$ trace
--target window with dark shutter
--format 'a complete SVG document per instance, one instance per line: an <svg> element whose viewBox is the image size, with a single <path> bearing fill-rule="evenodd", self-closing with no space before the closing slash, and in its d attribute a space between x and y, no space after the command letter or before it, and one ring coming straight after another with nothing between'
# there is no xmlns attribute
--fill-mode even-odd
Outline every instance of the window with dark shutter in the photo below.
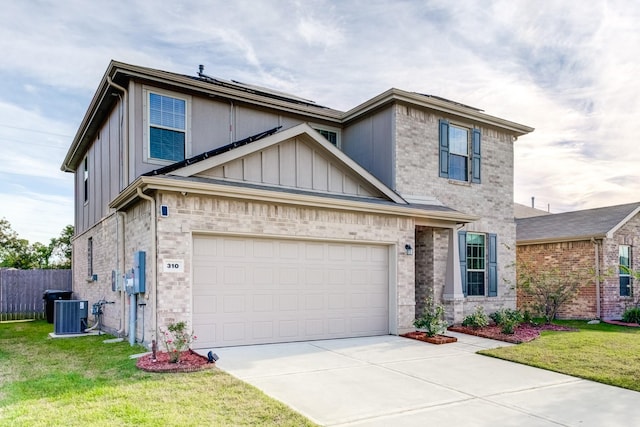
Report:
<svg viewBox="0 0 640 427"><path fill-rule="evenodd" d="M463 181L477 183L481 183L481 133L479 129L470 129L451 124L447 120L441 119L439 122L439 176L453 180Z"/></svg>

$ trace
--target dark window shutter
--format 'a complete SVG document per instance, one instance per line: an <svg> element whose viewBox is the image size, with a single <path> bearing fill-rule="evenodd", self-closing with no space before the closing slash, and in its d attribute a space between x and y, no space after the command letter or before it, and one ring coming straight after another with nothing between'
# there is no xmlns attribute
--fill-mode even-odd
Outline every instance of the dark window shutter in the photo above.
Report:
<svg viewBox="0 0 640 427"><path fill-rule="evenodd" d="M472 138L472 183L481 183L481 134L480 129L473 129Z"/></svg>
<svg viewBox="0 0 640 427"><path fill-rule="evenodd" d="M464 296L467 297L467 262L466 257L467 253L466 236L466 231L459 231L458 234L459 252L461 275L462 287Z"/></svg>
<svg viewBox="0 0 640 427"><path fill-rule="evenodd" d="M489 297L496 297L498 293L497 263L497 234L489 234L489 245L488 249L489 263L489 273L488 277L489 287Z"/></svg>
<svg viewBox="0 0 640 427"><path fill-rule="evenodd" d="M439 176L442 177L448 178L449 172L449 137L448 139L449 131L449 125L448 121L441 119L439 122Z"/></svg>

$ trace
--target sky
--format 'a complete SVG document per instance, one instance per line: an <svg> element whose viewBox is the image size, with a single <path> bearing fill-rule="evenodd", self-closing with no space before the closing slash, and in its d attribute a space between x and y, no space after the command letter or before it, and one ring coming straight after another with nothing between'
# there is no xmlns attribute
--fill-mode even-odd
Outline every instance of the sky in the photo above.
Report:
<svg viewBox="0 0 640 427"><path fill-rule="evenodd" d="M640 150L637 144L640 109L640 2L633 0L539 0L432 0L416 1L344 0L340 1L288 0L185 1L143 0L0 0L0 151L0 218L6 218L21 238L47 243L73 221L73 174L60 172L62 161L110 59L195 76L201 63L207 75L264 86L314 100L318 104L345 111L393 87L442 97L482 109L485 113L536 128L515 142L515 178L514 201L530 206L534 196L536 207L556 213L640 201Z"/></svg>

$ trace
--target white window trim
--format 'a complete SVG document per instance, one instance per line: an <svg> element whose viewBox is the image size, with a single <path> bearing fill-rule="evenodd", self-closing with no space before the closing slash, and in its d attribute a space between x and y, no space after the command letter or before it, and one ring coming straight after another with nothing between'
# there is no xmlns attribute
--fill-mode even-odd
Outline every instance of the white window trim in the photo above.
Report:
<svg viewBox="0 0 640 427"><path fill-rule="evenodd" d="M316 124L317 123L309 123L310 126L315 130L320 130L337 133L336 134L336 147L341 149L341 129L336 127L329 126Z"/></svg>
<svg viewBox="0 0 640 427"><path fill-rule="evenodd" d="M149 86L143 85L142 95L143 101L143 139L145 143L143 146L143 158L146 163L161 165L169 165L176 162L150 157L150 134L149 130L150 124L149 119L150 115L149 108L149 99L150 93L171 97L185 101L185 159L192 157L191 130L191 119L192 97L190 96Z"/></svg>

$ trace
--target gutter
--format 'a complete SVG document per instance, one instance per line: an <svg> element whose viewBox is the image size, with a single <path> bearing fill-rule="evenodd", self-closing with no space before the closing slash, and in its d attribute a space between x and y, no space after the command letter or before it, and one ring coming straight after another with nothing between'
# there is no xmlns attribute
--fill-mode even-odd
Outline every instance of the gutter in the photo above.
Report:
<svg viewBox="0 0 640 427"><path fill-rule="evenodd" d="M591 241L594 239L603 240L606 236L606 234L601 234L597 235L589 235L566 237L553 237L536 239L522 240L516 240L516 246L522 246L538 244L560 243L567 242L587 241Z"/></svg>
<svg viewBox="0 0 640 427"><path fill-rule="evenodd" d="M178 192L186 192L237 199L313 207L346 211L372 213L433 220L440 220L459 223L466 223L478 221L479 217L455 211L427 210L399 204L383 204L354 200L336 199L306 194L286 193L261 189L211 183L205 183L173 179L162 177L153 177L141 176L109 204L109 208L120 209L135 201L143 190L162 190Z"/></svg>
<svg viewBox="0 0 640 427"><path fill-rule="evenodd" d="M111 77L107 75L106 78L108 85L113 87L123 92L124 96L121 100L122 108L125 109L121 114L119 126L122 138L123 150L123 182L127 185L129 181L129 140L128 136L129 124L129 120L124 120L125 115L128 114L128 100L129 98L127 89L112 81Z"/></svg>
<svg viewBox="0 0 640 427"><path fill-rule="evenodd" d="M534 128L503 119L480 112L476 109L458 104L451 101L447 101L436 98L392 88L385 92L359 105L343 114L342 118L342 125L352 121L369 112L394 101L407 103L418 106L469 119L513 132L517 135L521 136L534 131Z"/></svg>
<svg viewBox="0 0 640 427"><path fill-rule="evenodd" d="M597 319L601 319L601 306L600 283L600 271L599 248L599 244L593 237L590 241L594 244L595 260L595 267L596 299L596 315Z"/></svg>

